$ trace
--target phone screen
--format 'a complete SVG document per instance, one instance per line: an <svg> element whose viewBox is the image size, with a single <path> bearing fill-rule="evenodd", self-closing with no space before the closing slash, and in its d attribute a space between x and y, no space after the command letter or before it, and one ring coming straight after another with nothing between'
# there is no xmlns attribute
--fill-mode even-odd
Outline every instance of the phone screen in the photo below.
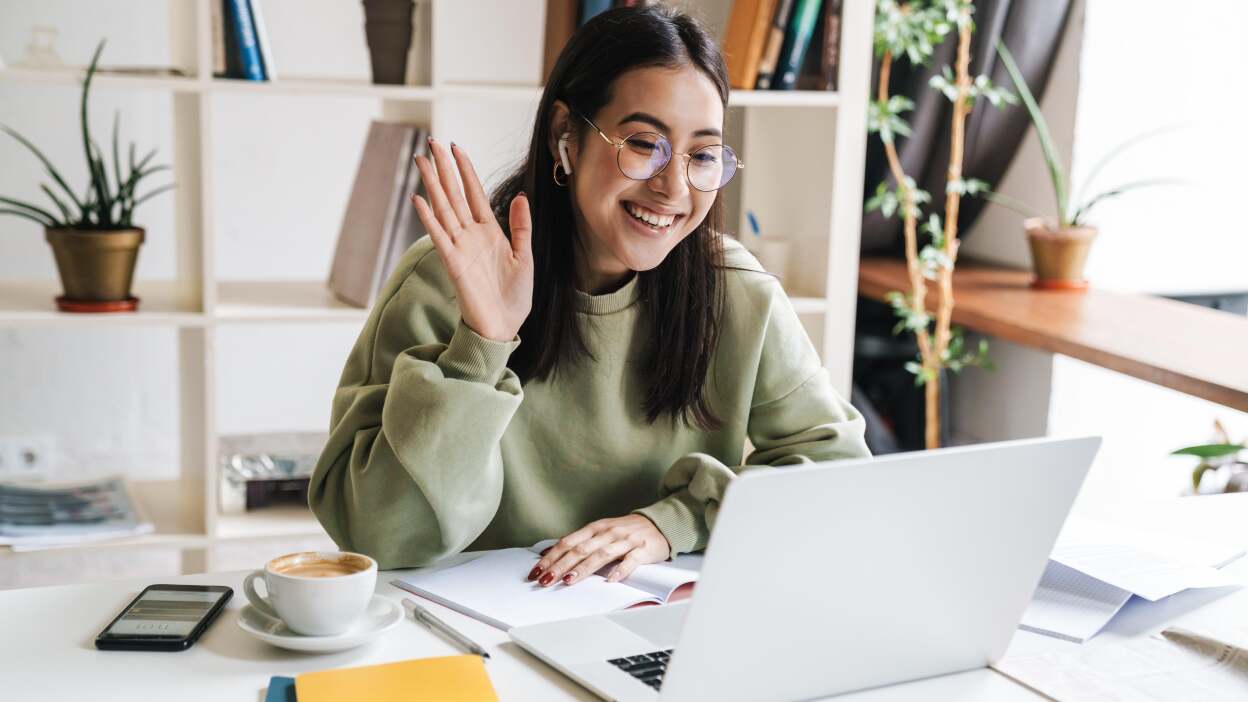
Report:
<svg viewBox="0 0 1248 702"><path fill-rule="evenodd" d="M225 594L219 591L199 591L151 589L144 592L105 633L106 636L161 636L175 638L183 638L189 635L200 621Z"/></svg>

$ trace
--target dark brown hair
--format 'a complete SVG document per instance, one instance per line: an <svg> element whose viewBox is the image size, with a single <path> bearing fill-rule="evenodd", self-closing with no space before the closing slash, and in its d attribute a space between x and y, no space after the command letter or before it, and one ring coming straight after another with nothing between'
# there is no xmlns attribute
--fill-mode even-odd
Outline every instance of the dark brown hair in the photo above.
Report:
<svg viewBox="0 0 1248 702"><path fill-rule="evenodd" d="M644 7L621 7L601 13L579 29L564 48L550 74L539 105L527 158L492 194L491 207L506 231L510 201L522 190L528 195L533 223L532 247L535 266L533 309L518 333L523 341L507 363L523 382L552 377L562 364L592 358L578 323L575 288L574 251L577 241L570 191L556 186L551 177L554 161L547 144L556 99L592 118L610 99L614 80L627 71L644 67L695 67L707 75L716 86L727 113L729 85L722 55L715 40L696 18L660 5ZM721 190L706 217L654 270L638 272L643 319L651 338L643 376L651 382L643 403L649 423L663 414L710 431L723 425L711 408L705 387L710 364L719 340L724 297ZM582 139L589 128L581 119L573 123Z"/></svg>

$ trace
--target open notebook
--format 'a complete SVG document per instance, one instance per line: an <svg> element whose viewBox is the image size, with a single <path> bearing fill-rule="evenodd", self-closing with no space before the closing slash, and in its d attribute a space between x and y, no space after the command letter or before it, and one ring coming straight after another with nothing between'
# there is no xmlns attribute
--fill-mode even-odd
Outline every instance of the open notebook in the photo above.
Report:
<svg viewBox="0 0 1248 702"><path fill-rule="evenodd" d="M618 610L642 604L662 604L683 598L697 581L702 555L680 555L670 561L640 566L626 579L618 583L608 583L604 577L613 563L570 587L559 583L544 588L527 579L527 575L540 558L540 552L553 541L543 541L529 548L515 548L493 551L467 563L437 570L419 571L392 581L393 585L502 629Z"/></svg>

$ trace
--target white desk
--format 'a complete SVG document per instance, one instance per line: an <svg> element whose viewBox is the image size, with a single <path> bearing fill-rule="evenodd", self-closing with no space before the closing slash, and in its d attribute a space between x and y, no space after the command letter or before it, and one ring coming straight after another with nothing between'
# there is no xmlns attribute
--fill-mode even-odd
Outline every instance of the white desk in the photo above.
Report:
<svg viewBox="0 0 1248 702"><path fill-rule="evenodd" d="M236 626L238 612L245 602L241 587L244 571L167 578L163 582L230 585L236 592L227 609L192 649L178 653L99 651L93 645L95 635L152 579L0 591L0 698L12 702L27 700L114 699L261 701L270 676L460 653L450 644L409 619L377 641L357 649L333 654L302 654L276 649L251 638ZM436 613L490 649L492 657L486 667L502 700L592 700L597 699L509 641L505 633L431 603ZM1183 499L1152 506L1141 505L1094 515L1114 521L1192 536L1220 535L1223 540L1248 539L1248 494ZM1188 591L1154 604L1133 600L1097 640L1139 637L1168 623L1180 621L1195 628L1202 621L1248 616L1248 588L1236 591ZM890 702L904 700L1034 700L1042 697L992 670L982 669L857 693L837 698L854 702ZM1010 647L1011 655L1059 650L1077 645L1025 632L1017 632ZM377 592L399 600L406 594L387 584L392 573L381 573ZM1248 576L1247 557L1229 567Z"/></svg>

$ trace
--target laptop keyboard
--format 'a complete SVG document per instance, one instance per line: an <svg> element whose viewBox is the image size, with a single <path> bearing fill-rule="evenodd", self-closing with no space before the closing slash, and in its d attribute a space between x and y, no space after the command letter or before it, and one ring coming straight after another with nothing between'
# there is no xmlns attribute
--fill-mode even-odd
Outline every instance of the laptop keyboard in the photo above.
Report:
<svg viewBox="0 0 1248 702"><path fill-rule="evenodd" d="M633 676L634 678L656 690L660 688L672 650L668 649L653 652L609 660L608 662Z"/></svg>

